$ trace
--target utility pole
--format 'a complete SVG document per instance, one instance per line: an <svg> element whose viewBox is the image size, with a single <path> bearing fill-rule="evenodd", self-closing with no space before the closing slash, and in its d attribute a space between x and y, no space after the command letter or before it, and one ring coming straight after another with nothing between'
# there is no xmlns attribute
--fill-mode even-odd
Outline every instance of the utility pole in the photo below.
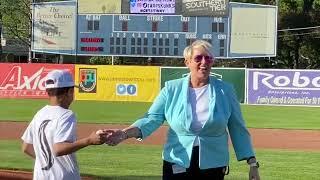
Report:
<svg viewBox="0 0 320 180"><path fill-rule="evenodd" d="M0 10L0 42L1 40L0 45L0 63L2 59L2 52L3 54L2 45L2 13Z"/></svg>
<svg viewBox="0 0 320 180"><path fill-rule="evenodd" d="M34 0L29 1L31 2L30 9L29 8L31 19L30 17L31 21L29 23L29 35L28 39L29 38L28 40L30 44L28 48L29 52L28 53L28 63L32 63L33 55L32 49L31 46L33 38L32 37L33 33L32 35L32 30L33 26L32 28L33 23L32 25L33 17L33 6Z"/></svg>

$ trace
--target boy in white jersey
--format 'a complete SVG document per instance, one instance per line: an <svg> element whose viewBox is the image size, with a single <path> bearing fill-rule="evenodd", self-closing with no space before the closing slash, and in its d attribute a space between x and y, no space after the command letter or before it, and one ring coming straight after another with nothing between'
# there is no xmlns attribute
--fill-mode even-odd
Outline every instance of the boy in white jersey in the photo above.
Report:
<svg viewBox="0 0 320 180"><path fill-rule="evenodd" d="M77 140L76 133L76 119L74 113L68 109L74 98L74 89L75 85L71 74L65 70L54 70L49 72L46 78L45 85L49 98L49 104L45 106L37 112L33 119L25 131L22 137L23 142L22 147L23 152L35 159L33 179L38 180L80 180L80 175L75 154L76 151L89 145L101 145L105 140L102 134L91 133L91 135L83 139Z"/></svg>

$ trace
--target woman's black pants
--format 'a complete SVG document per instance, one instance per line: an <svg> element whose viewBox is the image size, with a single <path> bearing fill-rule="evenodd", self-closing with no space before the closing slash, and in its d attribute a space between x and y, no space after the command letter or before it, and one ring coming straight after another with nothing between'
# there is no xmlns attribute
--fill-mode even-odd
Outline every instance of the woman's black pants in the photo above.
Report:
<svg viewBox="0 0 320 180"><path fill-rule="evenodd" d="M183 168L179 170L175 173L173 171L177 169L175 164L171 163L167 161L163 161L163 180L184 180L189 178L193 179L195 178L199 178L199 180L223 180L225 175L226 169L226 167L222 167L206 169L201 170L199 167L199 148L200 147L196 146L193 148L191 160L190 167L185 169Z"/></svg>

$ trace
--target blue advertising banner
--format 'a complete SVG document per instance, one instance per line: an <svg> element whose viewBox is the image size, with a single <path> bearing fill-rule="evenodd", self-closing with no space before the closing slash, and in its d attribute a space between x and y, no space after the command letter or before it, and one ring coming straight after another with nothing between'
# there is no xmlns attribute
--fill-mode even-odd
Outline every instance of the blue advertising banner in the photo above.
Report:
<svg viewBox="0 0 320 180"><path fill-rule="evenodd" d="M248 104L261 104L284 105L291 105L314 106L320 106L320 70L292 70L274 69L270 70L262 69L249 69L247 79L248 86L247 96L248 100Z"/></svg>

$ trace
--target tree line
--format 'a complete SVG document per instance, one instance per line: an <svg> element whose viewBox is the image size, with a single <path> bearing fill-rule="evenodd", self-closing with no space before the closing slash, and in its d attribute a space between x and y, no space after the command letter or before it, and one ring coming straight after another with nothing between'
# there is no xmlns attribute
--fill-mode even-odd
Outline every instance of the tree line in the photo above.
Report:
<svg viewBox="0 0 320 180"><path fill-rule="evenodd" d="M268 68L308 69L319 69L320 67L320 0L234 0L234 2L255 3L255 4L278 5L278 17L277 48L277 56L269 58L231 59L233 60L221 60L217 62L217 66L236 66L241 67L245 66L249 67ZM0 35L3 30L6 34L6 38L15 40L27 47L31 48L31 24L32 20L31 7L32 2L50 1L48 0L0 0ZM110 57L94 57L88 60L87 64L109 64L113 62L115 64L125 64L130 61L128 57L115 57L112 62ZM162 58L162 61L158 61L158 65L164 65L179 66L183 65L182 61L178 59L173 59L169 58L165 59ZM144 65L149 64L151 59L146 59L140 58L141 61L137 60L138 64ZM0 56L2 53L2 48L0 44ZM152 58L156 59L160 58Z"/></svg>

